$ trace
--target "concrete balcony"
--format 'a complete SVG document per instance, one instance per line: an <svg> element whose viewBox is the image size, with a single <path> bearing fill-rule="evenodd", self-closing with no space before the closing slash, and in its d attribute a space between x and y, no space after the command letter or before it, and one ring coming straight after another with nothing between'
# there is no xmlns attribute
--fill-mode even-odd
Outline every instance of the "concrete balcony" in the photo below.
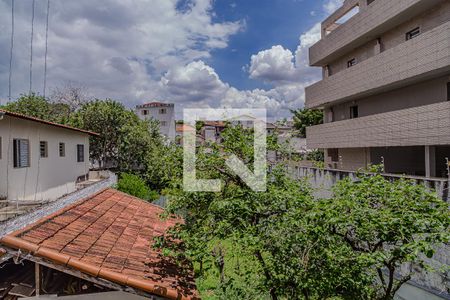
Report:
<svg viewBox="0 0 450 300"><path fill-rule="evenodd" d="M313 66L323 66L355 48L364 44L369 40L373 40L383 33L420 13L429 9L444 0L376 0L345 23L341 25L329 34L325 36L317 43L310 48L310 64Z"/></svg>
<svg viewBox="0 0 450 300"><path fill-rule="evenodd" d="M313 108L324 106L334 102L351 100L364 97L402 87L445 74L450 71L450 21L417 37L368 59L306 88L306 107Z"/></svg>
<svg viewBox="0 0 450 300"><path fill-rule="evenodd" d="M449 101L379 114L359 118L324 124L307 128L307 145L309 149L320 148L328 149L333 148L355 148L378 147L403 146L442 145L450 145L450 101Z"/></svg>

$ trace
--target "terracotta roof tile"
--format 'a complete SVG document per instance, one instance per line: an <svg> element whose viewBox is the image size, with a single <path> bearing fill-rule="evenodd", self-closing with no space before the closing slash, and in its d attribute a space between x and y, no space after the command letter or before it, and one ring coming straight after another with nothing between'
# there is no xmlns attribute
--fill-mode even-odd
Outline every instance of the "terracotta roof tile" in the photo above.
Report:
<svg viewBox="0 0 450 300"><path fill-rule="evenodd" d="M118 283L135 287L173 299L195 299L197 295L193 275L181 271L178 265L152 248L153 238L164 233L169 227L180 221L176 219L160 220L159 215L163 212L161 208L115 190L108 189L90 198L83 200L39 221L35 224L1 239L2 243L14 248L29 247L40 247L34 253L43 249L43 253L54 251L56 256L63 254L69 256L68 265L81 271L114 281L127 280ZM23 246L22 240L31 243Z"/></svg>

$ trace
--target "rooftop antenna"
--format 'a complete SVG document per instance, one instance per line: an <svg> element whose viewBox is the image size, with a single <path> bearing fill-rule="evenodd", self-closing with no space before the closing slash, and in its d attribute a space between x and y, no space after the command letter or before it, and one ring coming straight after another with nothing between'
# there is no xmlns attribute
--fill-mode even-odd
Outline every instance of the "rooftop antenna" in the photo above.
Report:
<svg viewBox="0 0 450 300"><path fill-rule="evenodd" d="M10 51L9 78L9 82L8 89L9 87L8 94L8 104L11 100L11 93L12 87L11 89L12 81L12 68L13 58L14 38L14 29L15 25L14 15L14 6L15 0L11 0L11 36Z"/></svg>
<svg viewBox="0 0 450 300"><path fill-rule="evenodd" d="M29 93L31 96L32 88L32 75L33 57L33 46L34 28L35 9L35 0L32 0L32 10L31 29L30 48L30 82Z"/></svg>

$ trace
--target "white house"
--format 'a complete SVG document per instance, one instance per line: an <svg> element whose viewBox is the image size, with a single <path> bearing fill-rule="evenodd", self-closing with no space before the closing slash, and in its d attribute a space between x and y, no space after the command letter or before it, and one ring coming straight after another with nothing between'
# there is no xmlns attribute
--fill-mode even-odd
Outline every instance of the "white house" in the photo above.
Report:
<svg viewBox="0 0 450 300"><path fill-rule="evenodd" d="M0 199L9 200L25 200L42 201L53 200L76 190L76 181L85 180L89 171L89 136L98 134L79 129L42 120L15 113L0 110Z"/></svg>
<svg viewBox="0 0 450 300"><path fill-rule="evenodd" d="M165 136L171 140L175 140L176 132L175 128L176 124L175 119L175 106L173 103L152 102L136 106L136 113L140 119L144 120L153 119L159 122L160 129L160 133Z"/></svg>

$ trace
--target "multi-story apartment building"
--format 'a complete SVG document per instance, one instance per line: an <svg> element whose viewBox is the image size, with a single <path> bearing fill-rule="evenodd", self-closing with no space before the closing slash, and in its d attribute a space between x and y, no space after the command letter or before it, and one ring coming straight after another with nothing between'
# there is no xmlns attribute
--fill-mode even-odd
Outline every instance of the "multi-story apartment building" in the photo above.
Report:
<svg viewBox="0 0 450 300"><path fill-rule="evenodd" d="M325 124L307 128L308 147L325 149L326 167L353 170L384 162L386 172L432 177L447 177L446 159L450 157L450 0L346 0L340 8L322 23L322 39L310 48L310 66L323 67L323 80L306 88L306 108L324 109ZM352 17L345 17L351 11Z"/></svg>
<svg viewBox="0 0 450 300"><path fill-rule="evenodd" d="M160 133L165 136L171 140L174 140L176 135L175 125L175 105L171 103L153 102L148 103L136 106L136 114L143 120L153 119L159 122L160 129Z"/></svg>

